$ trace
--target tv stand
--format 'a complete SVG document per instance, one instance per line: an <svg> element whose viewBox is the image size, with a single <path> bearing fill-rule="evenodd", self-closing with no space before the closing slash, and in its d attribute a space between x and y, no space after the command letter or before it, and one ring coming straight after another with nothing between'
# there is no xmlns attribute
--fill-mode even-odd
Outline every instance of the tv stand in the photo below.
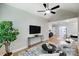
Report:
<svg viewBox="0 0 79 59"><path fill-rule="evenodd" d="M37 44L43 41L43 35L34 35L36 36L28 37L28 47L32 46L33 45Z"/></svg>

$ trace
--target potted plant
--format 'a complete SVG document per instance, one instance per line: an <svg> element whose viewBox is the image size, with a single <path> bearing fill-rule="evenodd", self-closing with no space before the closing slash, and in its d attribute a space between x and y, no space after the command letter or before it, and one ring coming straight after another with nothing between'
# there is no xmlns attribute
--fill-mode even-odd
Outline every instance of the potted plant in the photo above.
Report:
<svg viewBox="0 0 79 59"><path fill-rule="evenodd" d="M14 41L15 40L16 40L18 34L19 34L18 30L13 28L12 25L13 25L12 21L4 21L0 22L0 47L1 49L2 45L6 45L5 46L6 55L5 53L4 56L9 56L13 53L11 51L10 53L10 49L9 46L10 48L10 43Z"/></svg>

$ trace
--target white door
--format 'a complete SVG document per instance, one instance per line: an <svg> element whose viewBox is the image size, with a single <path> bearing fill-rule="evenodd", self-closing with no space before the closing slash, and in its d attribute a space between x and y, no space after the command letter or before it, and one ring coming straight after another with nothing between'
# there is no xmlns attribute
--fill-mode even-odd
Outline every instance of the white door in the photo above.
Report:
<svg viewBox="0 0 79 59"><path fill-rule="evenodd" d="M64 38L68 37L67 36L67 28L64 26L60 26L59 29L59 37Z"/></svg>

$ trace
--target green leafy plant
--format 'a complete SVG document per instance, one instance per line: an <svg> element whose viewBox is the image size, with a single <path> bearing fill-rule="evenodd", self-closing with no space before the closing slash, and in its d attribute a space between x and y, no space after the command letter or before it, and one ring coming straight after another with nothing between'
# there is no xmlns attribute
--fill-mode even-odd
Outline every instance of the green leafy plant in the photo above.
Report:
<svg viewBox="0 0 79 59"><path fill-rule="evenodd" d="M9 53L9 47L10 43L14 41L15 40L16 40L18 33L19 35L18 29L15 29L12 27L13 25L12 21L3 21L1 22L0 23L0 47L1 49L2 45L6 45L5 46L6 53Z"/></svg>

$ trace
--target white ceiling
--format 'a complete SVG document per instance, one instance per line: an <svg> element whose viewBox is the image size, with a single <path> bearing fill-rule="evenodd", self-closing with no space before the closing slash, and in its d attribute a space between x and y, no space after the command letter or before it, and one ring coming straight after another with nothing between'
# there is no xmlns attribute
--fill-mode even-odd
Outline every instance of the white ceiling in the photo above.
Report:
<svg viewBox="0 0 79 59"><path fill-rule="evenodd" d="M54 14L49 14L45 16L44 17L44 13L40 12L40 13L36 11L40 10L44 10L45 9L43 5L41 4L43 3L9 3L11 4L6 4L20 9L21 9L25 11L27 11L33 14L37 15L46 19L53 19L51 18L56 19L62 19L60 17L66 18L64 17L67 17L65 16L70 17L68 16L73 17L77 16L78 12L79 13L78 9L79 11L79 3L51 3L49 4L49 8L51 8L57 5L60 5L60 8L53 11L57 11L56 12L55 16ZM63 17L63 15L64 15L64 16Z"/></svg>

